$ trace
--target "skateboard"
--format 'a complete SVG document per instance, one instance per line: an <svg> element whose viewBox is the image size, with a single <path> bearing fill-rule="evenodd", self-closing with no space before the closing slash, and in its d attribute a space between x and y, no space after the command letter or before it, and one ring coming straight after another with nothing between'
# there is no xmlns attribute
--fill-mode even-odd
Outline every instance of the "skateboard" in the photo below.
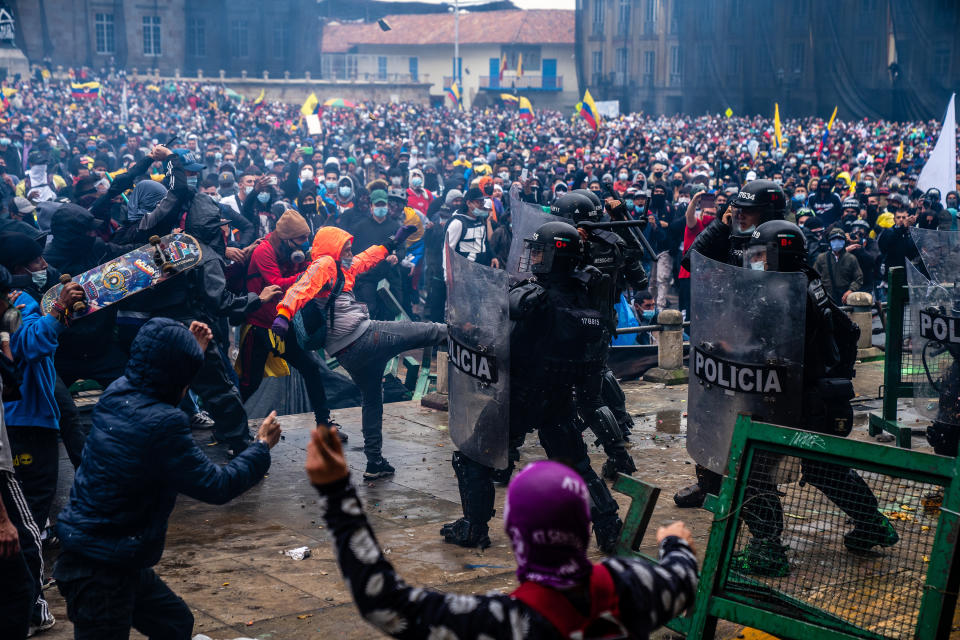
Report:
<svg viewBox="0 0 960 640"><path fill-rule="evenodd" d="M117 257L106 263L73 277L68 274L61 275L60 282L45 293L40 303L45 314L50 312L64 285L72 280L82 286L85 300L76 302L68 312L73 318L83 317L157 285L197 265L202 258L202 250L195 238L182 232L161 237L155 235L149 238L149 244Z"/></svg>

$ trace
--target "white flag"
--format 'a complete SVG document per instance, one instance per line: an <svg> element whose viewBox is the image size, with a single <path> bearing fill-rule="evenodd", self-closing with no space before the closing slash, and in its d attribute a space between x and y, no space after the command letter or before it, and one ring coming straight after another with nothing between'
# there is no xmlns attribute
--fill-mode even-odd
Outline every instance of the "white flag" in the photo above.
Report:
<svg viewBox="0 0 960 640"><path fill-rule="evenodd" d="M945 119L938 140L918 178L917 187L924 191L930 188L936 188L940 190L942 203L946 207L946 193L956 189L956 164L957 160L956 137L955 94L953 94L948 104Z"/></svg>

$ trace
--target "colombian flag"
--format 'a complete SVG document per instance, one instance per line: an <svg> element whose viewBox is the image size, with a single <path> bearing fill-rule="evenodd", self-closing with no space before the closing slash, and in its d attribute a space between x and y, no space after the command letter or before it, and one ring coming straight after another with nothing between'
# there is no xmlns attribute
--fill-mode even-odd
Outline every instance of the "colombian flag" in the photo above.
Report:
<svg viewBox="0 0 960 640"><path fill-rule="evenodd" d="M318 113L319 101L315 93L311 92L301 107L301 111L302 115L309 115Z"/></svg>
<svg viewBox="0 0 960 640"><path fill-rule="evenodd" d="M526 122L532 122L534 119L534 114L532 106L528 98L521 96L519 99L519 117Z"/></svg>
<svg viewBox="0 0 960 640"><path fill-rule="evenodd" d="M822 137L817 150L817 155L820 155L826 143L832 128L837 112L837 108L835 105L833 112L825 130Z"/></svg>
<svg viewBox="0 0 960 640"><path fill-rule="evenodd" d="M523 76L523 66L522 53L518 53L518 60L516 74L518 78Z"/></svg>
<svg viewBox="0 0 960 640"><path fill-rule="evenodd" d="M598 131L600 123L600 116L589 90L586 90L582 101L577 104L577 114L584 119L595 132Z"/></svg>
<svg viewBox="0 0 960 640"><path fill-rule="evenodd" d="M458 110L462 110L461 93L459 88L456 82L453 82L447 92L454 105Z"/></svg>
<svg viewBox="0 0 960 640"><path fill-rule="evenodd" d="M502 81L507 65L507 57L505 53L501 57L499 71L499 80Z"/></svg>
<svg viewBox="0 0 960 640"><path fill-rule="evenodd" d="M93 99L99 97L101 86L99 82L86 82L84 83L71 83L71 93L73 98L84 98Z"/></svg>
<svg viewBox="0 0 960 640"><path fill-rule="evenodd" d="M265 94L265 89L261 89L261 91L257 98L253 102L254 108L254 112L257 112L263 105Z"/></svg>
<svg viewBox="0 0 960 640"><path fill-rule="evenodd" d="M780 121L778 104L775 102L774 129L777 146L781 150L783 147L783 143L781 127L781 121Z"/></svg>

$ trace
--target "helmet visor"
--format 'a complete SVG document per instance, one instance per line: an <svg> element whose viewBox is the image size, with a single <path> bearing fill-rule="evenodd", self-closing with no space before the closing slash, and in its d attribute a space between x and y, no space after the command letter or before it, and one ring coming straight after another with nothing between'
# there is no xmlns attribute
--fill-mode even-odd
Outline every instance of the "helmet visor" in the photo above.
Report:
<svg viewBox="0 0 960 640"><path fill-rule="evenodd" d="M547 244L536 240L525 239L523 252L522 252L518 268L519 272L540 273L548 273L551 271L553 259L553 251L549 250Z"/></svg>
<svg viewBox="0 0 960 640"><path fill-rule="evenodd" d="M768 254L766 246L762 245L748 247L744 250L743 257L743 267L754 270L767 271L771 271L775 270L772 265L768 267Z"/></svg>

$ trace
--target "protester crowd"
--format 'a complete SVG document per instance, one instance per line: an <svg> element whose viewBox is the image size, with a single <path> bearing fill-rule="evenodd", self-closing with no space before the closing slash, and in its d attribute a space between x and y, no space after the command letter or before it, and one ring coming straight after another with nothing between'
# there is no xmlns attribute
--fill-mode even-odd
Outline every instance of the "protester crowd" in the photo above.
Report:
<svg viewBox="0 0 960 640"><path fill-rule="evenodd" d="M152 593L168 612L143 624L162 634L187 623L172 593L148 570L162 551L162 535L177 491L216 503L231 499L263 477L279 433L269 419L253 439L244 406L278 358L302 374L317 422L332 427L318 354L296 346L294 316L319 294L333 292L326 348L349 372L363 395L363 433L368 479L395 472L381 452L382 365L399 352L445 342L443 244L479 263L505 268L512 239L510 193L544 208L571 189L589 188L612 210L647 221L649 290L627 291L624 300L643 318L669 307L690 308L689 273L679 267L680 256L744 182L765 177L782 185L828 294L841 304L852 290L882 293L883 275L915 253L907 228L957 228L958 195L918 191L916 178L937 136L939 123L835 122L821 149L826 122L812 118L785 121L783 146L776 145L772 120L759 117L661 117L633 114L603 121L598 133L565 113L539 112L527 123L510 106L467 112L400 103L320 110L321 133L310 134L299 105L246 100L218 85L102 78L98 98L72 99L69 84L39 77L7 84L0 120L0 286L3 290L4 438L0 439L0 487L9 518L0 517L0 552L13 541L8 524L19 531L19 582L33 606L33 630L53 624L42 597L41 530L48 541L58 536L64 555L56 573L72 618L86 622L93 638L110 625L96 605L105 586L88 587L101 564L130 562L143 570L113 583ZM203 263L155 290L73 322L69 309L84 293L69 284L46 315L38 302L63 274L77 275L177 228L193 235L205 249ZM174 420L178 437L153 477L176 477L174 484L151 487L127 461L146 451L160 459L150 428L117 436L134 417L158 426ZM79 470L69 504L59 517L50 512L57 481L58 438ZM87 434L68 388L82 378L107 388ZM219 471L190 439L190 426L208 426L233 460ZM378 291L384 280L411 322L402 322ZM152 488L117 499L130 484ZM665 548L673 554L686 546L674 536ZM136 539L117 532L140 527L146 534ZM172 418L178 404L192 419Z"/></svg>

